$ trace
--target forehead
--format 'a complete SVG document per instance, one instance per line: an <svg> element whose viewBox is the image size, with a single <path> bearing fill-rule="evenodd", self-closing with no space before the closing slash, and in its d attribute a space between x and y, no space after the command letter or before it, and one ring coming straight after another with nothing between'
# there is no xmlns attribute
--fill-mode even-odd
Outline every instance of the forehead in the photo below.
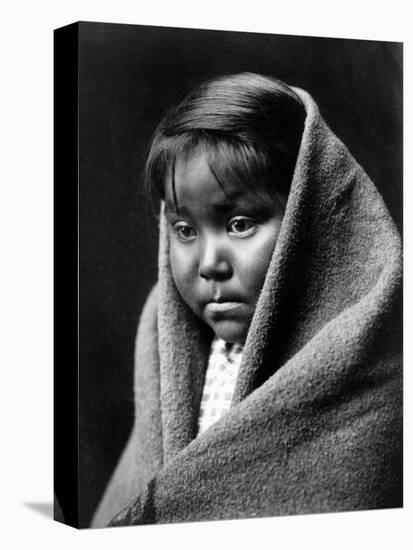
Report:
<svg viewBox="0 0 413 550"><path fill-rule="evenodd" d="M165 198L167 211L178 210L187 206L208 205L218 210L226 210L236 205L261 204L266 207L274 205L274 201L264 189L256 181L253 188L249 188L244 184L235 181L231 178L225 178L224 182L215 172L210 154L203 150L196 150L189 153L181 155L176 159L174 170L169 170L166 176L165 187Z"/></svg>

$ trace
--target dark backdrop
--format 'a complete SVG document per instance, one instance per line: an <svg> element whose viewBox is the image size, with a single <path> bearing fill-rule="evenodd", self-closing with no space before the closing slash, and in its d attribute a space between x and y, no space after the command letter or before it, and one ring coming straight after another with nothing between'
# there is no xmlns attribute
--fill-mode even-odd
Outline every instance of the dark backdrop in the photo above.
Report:
<svg viewBox="0 0 413 550"><path fill-rule="evenodd" d="M249 71L272 75L309 91L318 103L322 114L333 130L345 143L379 188L399 228L402 221L402 115L402 45L397 43L301 37L234 32L210 31L93 23L81 23L79 32L80 200L80 356L79 434L80 438L80 526L87 526L126 441L133 422L133 362L134 340L140 312L146 296L156 277L157 232L156 221L140 187L140 176L149 140L155 126L167 109L203 80L221 74Z"/></svg>

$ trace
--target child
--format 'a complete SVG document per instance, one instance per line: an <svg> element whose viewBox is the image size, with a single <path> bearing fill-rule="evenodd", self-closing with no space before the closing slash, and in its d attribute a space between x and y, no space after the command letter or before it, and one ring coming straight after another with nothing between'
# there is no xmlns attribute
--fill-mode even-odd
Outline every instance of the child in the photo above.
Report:
<svg viewBox="0 0 413 550"><path fill-rule="evenodd" d="M131 436L94 519L93 526L173 522L353 510L401 506L401 389L399 319L401 256L399 236L379 194L361 167L323 121L311 96L272 78L247 73L218 78L204 84L167 115L156 130L146 166L146 185L162 199L158 284L152 292L143 311L137 337L135 361L135 424Z"/></svg>

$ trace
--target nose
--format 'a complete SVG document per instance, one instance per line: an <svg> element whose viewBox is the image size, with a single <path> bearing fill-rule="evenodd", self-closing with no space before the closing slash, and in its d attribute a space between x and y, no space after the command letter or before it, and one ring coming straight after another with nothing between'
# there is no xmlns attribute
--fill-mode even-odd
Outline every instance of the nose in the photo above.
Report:
<svg viewBox="0 0 413 550"><path fill-rule="evenodd" d="M228 252L225 246L220 240L219 238L209 237L201 244L199 263L199 273L200 277L209 280L224 280L230 278L233 272Z"/></svg>

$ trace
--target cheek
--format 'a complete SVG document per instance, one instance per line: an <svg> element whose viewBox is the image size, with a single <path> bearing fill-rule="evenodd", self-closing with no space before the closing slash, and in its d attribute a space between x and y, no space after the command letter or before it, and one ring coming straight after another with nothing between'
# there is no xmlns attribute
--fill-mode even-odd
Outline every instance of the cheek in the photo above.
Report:
<svg viewBox="0 0 413 550"><path fill-rule="evenodd" d="M188 250L182 250L182 246L178 246L172 242L170 244L170 264L173 278L177 288L185 302L186 302L190 305L193 298L198 272L196 260L193 253Z"/></svg>
<svg viewBox="0 0 413 550"><path fill-rule="evenodd" d="M261 237L254 245L250 253L245 255L243 264L239 267L240 278L252 299L257 300L264 283L276 243L278 232L270 232Z"/></svg>

